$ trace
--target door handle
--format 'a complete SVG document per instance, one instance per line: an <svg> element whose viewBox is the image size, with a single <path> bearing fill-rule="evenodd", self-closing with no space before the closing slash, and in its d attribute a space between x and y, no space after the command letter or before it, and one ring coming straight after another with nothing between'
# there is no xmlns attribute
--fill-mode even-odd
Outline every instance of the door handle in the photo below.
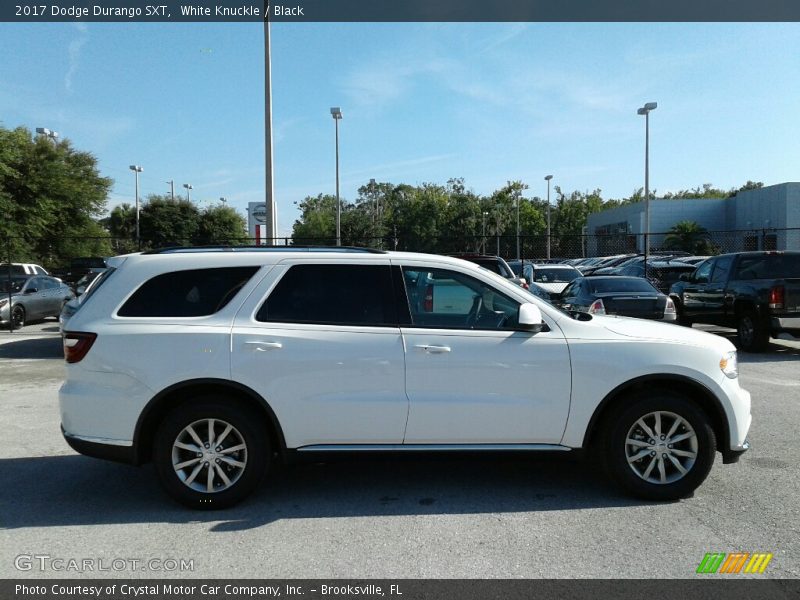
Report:
<svg viewBox="0 0 800 600"><path fill-rule="evenodd" d="M422 345L417 345L414 347L424 351L430 354L434 354L447 353L451 352L451 348L448 346L428 345L424 344Z"/></svg>
<svg viewBox="0 0 800 600"><path fill-rule="evenodd" d="M282 343L278 342L254 341L245 342L245 347L250 350L259 352L263 352L269 350L282 348Z"/></svg>

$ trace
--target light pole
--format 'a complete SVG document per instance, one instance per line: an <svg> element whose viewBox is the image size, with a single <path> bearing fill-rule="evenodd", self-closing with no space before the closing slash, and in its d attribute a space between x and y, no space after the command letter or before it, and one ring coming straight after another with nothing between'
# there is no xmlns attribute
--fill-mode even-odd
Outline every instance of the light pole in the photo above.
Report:
<svg viewBox="0 0 800 600"><path fill-rule="evenodd" d="M228 200L224 197L220 197L219 199L222 204L225 205L226 205Z"/></svg>
<svg viewBox="0 0 800 600"><path fill-rule="evenodd" d="M335 122L335 134L336 156L336 245L341 247L341 208L339 190L339 133L338 135L339 128L338 123L343 117L340 107L331 107L330 112Z"/></svg>
<svg viewBox="0 0 800 600"><path fill-rule="evenodd" d="M135 174L135 195L136 237L137 247L140 247L140 210L139 187L139 173L143 172L143 167L138 165L130 165L129 167Z"/></svg>
<svg viewBox="0 0 800 600"><path fill-rule="evenodd" d="M547 181L547 229L546 252L546 258L549 260L551 257L551 213L550 190L550 182L554 175L548 175L543 178Z"/></svg>
<svg viewBox="0 0 800 600"><path fill-rule="evenodd" d="M190 190L194 189L192 188L194 187L190 184L184 183L183 186L187 191L187 201L190 201Z"/></svg>
<svg viewBox="0 0 800 600"><path fill-rule="evenodd" d="M36 128L36 133L44 136L50 139L55 143L57 143L57 138L59 137L59 133L55 131L51 130L47 128L43 128L39 127L41 128Z"/></svg>
<svg viewBox="0 0 800 600"><path fill-rule="evenodd" d="M170 185L170 193L171 199L173 202L175 198L174 189L174 180L170 180L165 182Z"/></svg>
<svg viewBox="0 0 800 600"><path fill-rule="evenodd" d="M517 202L516 203L516 256L517 260L521 260L520 245L520 210L521 190L517 189L515 192Z"/></svg>
<svg viewBox="0 0 800 600"><path fill-rule="evenodd" d="M486 218L489 214L488 211L483 211L482 214L483 219L482 220L482 253L485 254L486 250Z"/></svg>
<svg viewBox="0 0 800 600"><path fill-rule="evenodd" d="M637 114L645 116L646 128L645 153L645 221L644 244L644 272L647 273L647 266L649 254L650 216L649 185L649 113L657 108L657 102L649 102L637 110Z"/></svg>

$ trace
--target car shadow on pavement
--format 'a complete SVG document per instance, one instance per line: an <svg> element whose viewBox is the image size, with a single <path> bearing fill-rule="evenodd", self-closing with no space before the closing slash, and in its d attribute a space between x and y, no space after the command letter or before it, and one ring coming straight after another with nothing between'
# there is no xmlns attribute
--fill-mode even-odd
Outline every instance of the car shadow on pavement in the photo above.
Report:
<svg viewBox="0 0 800 600"><path fill-rule="evenodd" d="M10 341L0 344L0 359L36 359L63 358L63 344L60 336L56 337L51 335L33 339L28 338L16 341Z"/></svg>
<svg viewBox="0 0 800 600"><path fill-rule="evenodd" d="M422 515L448 515L527 512L637 506L647 504L625 496L596 476L588 464L568 458L484 457L381 458L294 465L278 468L251 497L236 507L219 511L197 511L184 508L172 502L159 487L152 466L138 468L72 455L0 459L0 468L6 480L16 484L0 489L0 529L15 529L32 527L165 522L169 523L208 522L210 531L223 533L252 529L285 519Z"/></svg>

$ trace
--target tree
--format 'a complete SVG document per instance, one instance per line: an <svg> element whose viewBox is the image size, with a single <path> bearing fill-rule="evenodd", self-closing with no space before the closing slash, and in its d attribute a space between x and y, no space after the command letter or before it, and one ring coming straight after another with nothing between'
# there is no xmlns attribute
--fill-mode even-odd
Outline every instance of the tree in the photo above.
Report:
<svg viewBox="0 0 800 600"><path fill-rule="evenodd" d="M663 246L665 249L682 250L689 252L696 255L706 255L714 253L709 239L707 230L694 221L683 220L677 223L670 229L664 240Z"/></svg>
<svg viewBox="0 0 800 600"><path fill-rule="evenodd" d="M238 245L244 242L247 234L245 219L231 207L224 205L210 206L199 215L198 238L198 243L208 245Z"/></svg>
<svg viewBox="0 0 800 600"><path fill-rule="evenodd" d="M306 197L298 206L301 213L300 218L295 221L292 232L293 242L297 244L335 244L336 233L335 228L336 198L332 195L320 194L316 197L310 196Z"/></svg>
<svg viewBox="0 0 800 600"><path fill-rule="evenodd" d="M54 142L50 138L36 137L27 129L22 127L10 130L0 126L0 234L6 237L14 260L32 260L52 267L65 265L71 257L86 255L105 255L111 252L107 234L96 221L103 212L112 181L100 176L95 158L91 153L74 150L69 140Z"/></svg>
<svg viewBox="0 0 800 600"><path fill-rule="evenodd" d="M181 245L187 245L195 243L200 225L200 215L197 207L188 200L171 198L159 195L150 195L140 211L140 235L144 247L154 248Z"/></svg>
<svg viewBox="0 0 800 600"><path fill-rule="evenodd" d="M138 249L136 243L136 218L135 207L127 203L123 203L113 208L107 220L107 225L112 238L111 242L114 250L117 254L122 254L136 251Z"/></svg>

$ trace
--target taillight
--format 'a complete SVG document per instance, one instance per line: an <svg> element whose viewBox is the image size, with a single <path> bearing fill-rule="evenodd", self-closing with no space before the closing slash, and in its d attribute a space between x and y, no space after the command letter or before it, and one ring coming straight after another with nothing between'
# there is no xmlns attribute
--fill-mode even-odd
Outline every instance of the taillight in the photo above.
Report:
<svg viewBox="0 0 800 600"><path fill-rule="evenodd" d="M596 299L591 305L588 310L588 314L594 314L605 315L606 313L604 305L601 299Z"/></svg>
<svg viewBox="0 0 800 600"><path fill-rule="evenodd" d="M671 298L667 298L665 307L664 311L664 315L672 315L676 314L676 310L675 305L672 299Z"/></svg>
<svg viewBox="0 0 800 600"><path fill-rule="evenodd" d="M433 312L433 296L434 292L433 285L427 284L423 300L423 312Z"/></svg>
<svg viewBox="0 0 800 600"><path fill-rule="evenodd" d="M771 289L769 297L769 309L783 309L785 301L785 290L784 286L776 286Z"/></svg>
<svg viewBox="0 0 800 600"><path fill-rule="evenodd" d="M64 335L63 340L64 356L67 363L76 363L82 360L89 351L98 335L94 333L70 332Z"/></svg>

